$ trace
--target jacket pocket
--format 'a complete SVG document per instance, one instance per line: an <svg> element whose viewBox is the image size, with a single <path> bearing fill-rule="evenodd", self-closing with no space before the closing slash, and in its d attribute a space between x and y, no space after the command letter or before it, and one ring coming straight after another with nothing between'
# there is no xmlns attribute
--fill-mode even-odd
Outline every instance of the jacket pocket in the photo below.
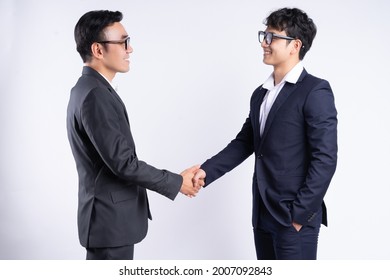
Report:
<svg viewBox="0 0 390 280"><path fill-rule="evenodd" d="M138 187L132 187L127 190L123 190L119 191L111 192L111 198L113 202L114 203L118 203L123 202L129 200L135 199L138 195Z"/></svg>

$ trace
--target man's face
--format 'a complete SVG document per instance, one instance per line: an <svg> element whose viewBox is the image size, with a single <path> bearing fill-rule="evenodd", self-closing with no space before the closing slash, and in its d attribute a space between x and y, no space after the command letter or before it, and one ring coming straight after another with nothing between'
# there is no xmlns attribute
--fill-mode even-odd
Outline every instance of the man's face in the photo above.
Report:
<svg viewBox="0 0 390 280"><path fill-rule="evenodd" d="M264 40L261 44L264 52L263 55L263 62L268 65L271 65L275 67L281 66L289 62L292 57L291 55L292 45L291 41L275 37L273 37L271 44L268 45ZM265 32L270 32L278 35L287 36L285 31L280 31L276 29L270 28L272 27L267 27Z"/></svg>
<svg viewBox="0 0 390 280"><path fill-rule="evenodd" d="M104 50L102 62L106 75L111 76L115 76L116 72L124 73L129 71L129 66L130 64L129 57L133 50L129 43L126 50L124 42L128 35L122 24L117 22L109 26L104 29L105 38L104 41L107 42L116 42L114 43L104 43Z"/></svg>

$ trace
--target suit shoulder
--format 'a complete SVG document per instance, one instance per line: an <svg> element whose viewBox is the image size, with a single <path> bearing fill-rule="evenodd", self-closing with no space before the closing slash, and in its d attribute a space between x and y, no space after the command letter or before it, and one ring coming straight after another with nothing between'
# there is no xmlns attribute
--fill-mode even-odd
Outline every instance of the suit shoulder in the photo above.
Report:
<svg viewBox="0 0 390 280"><path fill-rule="evenodd" d="M100 81L93 77L85 75L84 75L79 78L79 79L76 84L71 90L71 98L73 98L78 99L79 103L83 103L83 102L89 95L94 94L101 92L109 92L109 91Z"/></svg>
<svg viewBox="0 0 390 280"><path fill-rule="evenodd" d="M99 81L93 78L89 77L82 76L71 90L71 92L68 107L68 112L77 115L81 115L83 110L87 107L93 107L98 106L105 107L112 103L110 97L111 95L108 89L99 84Z"/></svg>
<svg viewBox="0 0 390 280"><path fill-rule="evenodd" d="M328 84L330 83L326 80L322 78L320 78L311 74L307 73L306 74L302 80L303 83L312 84L314 86L315 86L322 83L324 84Z"/></svg>
<svg viewBox="0 0 390 280"><path fill-rule="evenodd" d="M76 84L73 88L72 90L81 91L89 91L94 88L100 88L98 87L104 88L102 84L99 80L92 76L86 75L82 75L78 80Z"/></svg>
<svg viewBox="0 0 390 280"><path fill-rule="evenodd" d="M333 91L328 81L324 79L308 74L307 81L303 81L307 90L307 94L305 99L304 106L306 112L311 111L313 115L325 115L324 111L325 109L329 111L336 112L335 108Z"/></svg>
<svg viewBox="0 0 390 280"><path fill-rule="evenodd" d="M322 78L317 77L306 72L304 76L303 74L298 82L300 90L303 94L305 91L308 95L309 94L314 91L323 90L332 91L330 85L328 81Z"/></svg>

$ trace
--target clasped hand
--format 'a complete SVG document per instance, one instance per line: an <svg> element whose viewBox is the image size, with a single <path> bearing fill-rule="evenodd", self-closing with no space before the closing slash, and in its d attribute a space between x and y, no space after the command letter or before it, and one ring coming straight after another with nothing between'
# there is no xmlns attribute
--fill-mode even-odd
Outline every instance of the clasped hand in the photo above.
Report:
<svg viewBox="0 0 390 280"><path fill-rule="evenodd" d="M196 195L199 191L205 184L205 180L206 174L204 170L200 169L200 165L196 165L187 169L180 173L180 174L183 178L183 182L180 191L183 194L191 198L196 196Z"/></svg>

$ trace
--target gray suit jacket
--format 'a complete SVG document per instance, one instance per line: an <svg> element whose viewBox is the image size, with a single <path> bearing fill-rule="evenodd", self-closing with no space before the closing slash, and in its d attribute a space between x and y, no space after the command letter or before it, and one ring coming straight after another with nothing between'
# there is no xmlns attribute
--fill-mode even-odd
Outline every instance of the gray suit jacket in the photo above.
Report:
<svg viewBox="0 0 390 280"><path fill-rule="evenodd" d="M146 235L150 214L146 189L155 191L173 200L179 192L182 182L182 176L165 170L160 170L142 161L138 160L125 106L115 91L105 79L100 74L90 67L84 67L82 75L71 91L67 112L67 131L70 144L77 168L79 180L78 225L80 244L85 247L114 247L134 244L141 241Z"/></svg>

